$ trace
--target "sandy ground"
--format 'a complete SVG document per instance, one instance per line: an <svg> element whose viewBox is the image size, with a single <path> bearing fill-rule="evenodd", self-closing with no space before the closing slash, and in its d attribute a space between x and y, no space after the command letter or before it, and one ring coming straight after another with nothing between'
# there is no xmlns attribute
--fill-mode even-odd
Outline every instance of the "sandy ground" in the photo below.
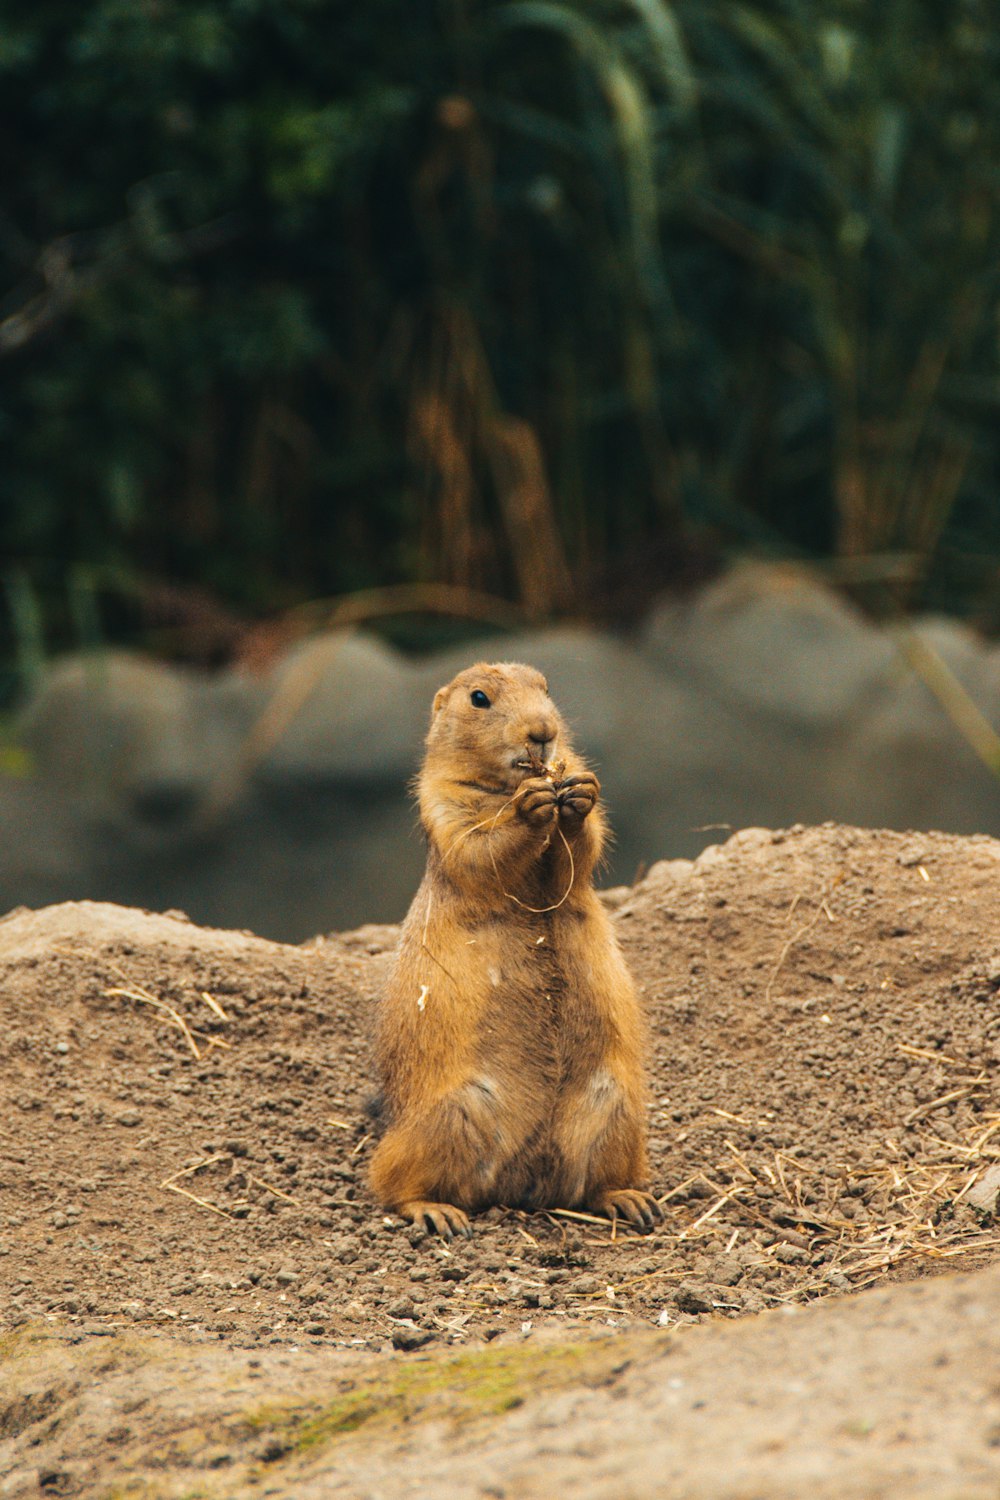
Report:
<svg viewBox="0 0 1000 1500"><path fill-rule="evenodd" d="M446 1245L381 1214L366 1194L369 1017L395 931L373 927L292 947L116 907L81 902L0 920L0 1036L4 1105L0 1122L0 1496L432 1495L737 1496L994 1496L1000 1492L1000 1228L996 1216L1000 1153L1000 843L987 839L827 828L743 832L696 861L657 864L637 886L607 896L650 1017L652 1164L665 1224L645 1238L582 1216L491 1211L468 1243Z"/></svg>

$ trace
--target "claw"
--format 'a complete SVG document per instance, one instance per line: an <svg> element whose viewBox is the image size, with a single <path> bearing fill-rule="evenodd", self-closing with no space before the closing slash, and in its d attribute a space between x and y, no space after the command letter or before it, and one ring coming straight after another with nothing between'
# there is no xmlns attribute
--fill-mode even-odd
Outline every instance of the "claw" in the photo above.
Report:
<svg viewBox="0 0 1000 1500"><path fill-rule="evenodd" d="M659 1205L651 1195L640 1189L618 1189L605 1192L594 1206L609 1217L613 1222L620 1216L640 1232L649 1232L663 1216Z"/></svg>
<svg viewBox="0 0 1000 1500"><path fill-rule="evenodd" d="M451 1226L443 1215L431 1209L425 1209L423 1216L425 1225L429 1232L438 1234L449 1243L453 1237Z"/></svg>
<svg viewBox="0 0 1000 1500"><path fill-rule="evenodd" d="M557 814L557 799L553 785L549 780L533 779L523 783L519 794L518 811L520 816L530 823L539 824L551 821Z"/></svg>
<svg viewBox="0 0 1000 1500"><path fill-rule="evenodd" d="M600 791L599 783L593 773L585 772L572 775L559 782L556 788L558 804L561 814L581 819L585 818L596 804Z"/></svg>
<svg viewBox="0 0 1000 1500"><path fill-rule="evenodd" d="M450 1204L419 1200L400 1204L399 1209L401 1216L416 1224L422 1224L429 1233L438 1233L446 1242L450 1242L455 1234L461 1234L469 1238L472 1232L468 1217L462 1209Z"/></svg>

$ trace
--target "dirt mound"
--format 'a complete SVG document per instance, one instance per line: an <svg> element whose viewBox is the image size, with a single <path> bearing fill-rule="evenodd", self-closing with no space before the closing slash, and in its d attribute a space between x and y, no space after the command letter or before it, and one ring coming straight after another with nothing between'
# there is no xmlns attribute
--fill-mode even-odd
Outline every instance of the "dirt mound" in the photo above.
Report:
<svg viewBox="0 0 1000 1500"><path fill-rule="evenodd" d="M653 1326L672 1327L811 1301L884 1281L977 1267L997 1259L1000 1143L1000 947L1000 843L989 839L864 831L832 825L817 829L747 830L696 860L659 863L636 887L607 893L651 1022L651 1153L665 1224L644 1238L584 1215L492 1212L477 1221L473 1241L447 1245L378 1212L363 1186L370 1151L368 1031L372 1005L390 957L396 929L376 926L294 947L194 927L180 914L158 916L89 902L15 913L0 921L0 1046L6 1135L0 1164L0 1297L9 1325L31 1339L47 1326L62 1340L126 1330L261 1349L411 1351L452 1359L447 1346ZM44 1419L31 1405L1 1414L8 1434Z"/></svg>
<svg viewBox="0 0 1000 1500"><path fill-rule="evenodd" d="M194 927L183 919L85 903L12 914L0 924L0 1031L11 1137L0 1168L9 1213L0 1246L0 1290L14 1323L43 1314L94 1324L177 1325L246 1342L294 1337L382 1346L487 1337L527 1323L664 1323L812 1298L895 1275L974 1266L1000 1249L989 1168L1000 1156L1000 963L994 922L1000 905L1000 843L987 839L826 828L775 833L749 829L690 863L657 864L636 888L609 894L625 949L644 995L652 1030L651 1150L666 1224L645 1239L580 1215L487 1214L470 1244L446 1246L377 1212L363 1186L370 1149L368 1023L395 929L373 927L294 948Z"/></svg>

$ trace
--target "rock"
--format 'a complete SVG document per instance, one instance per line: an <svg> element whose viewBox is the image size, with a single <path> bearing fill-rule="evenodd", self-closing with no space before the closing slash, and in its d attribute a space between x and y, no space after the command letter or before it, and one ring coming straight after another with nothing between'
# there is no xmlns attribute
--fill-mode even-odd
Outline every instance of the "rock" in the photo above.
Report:
<svg viewBox="0 0 1000 1500"><path fill-rule="evenodd" d="M570 1290L577 1295L584 1296L598 1295L604 1292L605 1286L596 1275L586 1274L574 1279L570 1286Z"/></svg>
<svg viewBox="0 0 1000 1500"><path fill-rule="evenodd" d="M751 717L771 716L808 733L839 725L846 714L852 714L891 674L896 654L891 642L856 610L804 568L747 561L739 564L680 609L672 601L652 612L641 638L645 652L673 675L709 685L720 698L741 703Z"/></svg>
<svg viewBox="0 0 1000 1500"><path fill-rule="evenodd" d="M997 1213L1000 1194L1000 1163L996 1163L985 1170L965 1195L964 1201L971 1207L982 1213L992 1215Z"/></svg>
<svg viewBox="0 0 1000 1500"><path fill-rule="evenodd" d="M741 1288L735 1295L745 1313L753 1314L763 1311L768 1305L766 1297L758 1290L751 1288Z"/></svg>
<svg viewBox="0 0 1000 1500"><path fill-rule="evenodd" d="M803 569L743 563L691 599L657 606L634 643L589 629L564 627L500 636L414 662L363 633L329 632L297 644L265 677L181 670L121 650L68 658L50 667L16 724L32 775L0 778L0 905L44 905L84 896L157 910L182 909L198 924L247 929L290 942L367 922L351 941L371 954L387 951L422 872L424 857L406 787L419 763L432 693L475 656L531 660L547 674L556 701L604 783L615 835L604 902L626 923L635 915L630 882L650 864L644 887L665 897L730 856L721 845L727 829L740 829L741 850L769 839L767 828L835 819L863 826L1000 830L1000 782L978 761L914 665L913 643L961 685L986 720L1000 723L1000 654L958 623L929 616L895 640Z"/></svg>
<svg viewBox="0 0 1000 1500"><path fill-rule="evenodd" d="M1000 784L995 776L983 765L931 686L943 669L941 691L966 695L974 713L995 726L1000 720L1000 651L987 651L971 631L957 622L928 617L897 638L899 647L892 677L872 704L858 735L853 769L856 795L862 814L856 821L879 821L894 828L939 828L965 833L996 829Z"/></svg>
<svg viewBox="0 0 1000 1500"><path fill-rule="evenodd" d="M645 890L658 889L666 890L671 887L681 885L688 881L694 868L694 861L686 859L661 859L652 864L641 883Z"/></svg>
<svg viewBox="0 0 1000 1500"><path fill-rule="evenodd" d="M705 1275L712 1284L724 1287L730 1287L735 1285L742 1279L745 1269L744 1265L734 1256L722 1254L709 1260L705 1267Z"/></svg>
<svg viewBox="0 0 1000 1500"><path fill-rule="evenodd" d="M417 762L431 702L419 673L410 667L403 657L372 637L341 631L320 634L297 646L285 656L263 682L272 727L255 774L266 783L296 786L335 784L342 789L407 782Z"/></svg>
<svg viewBox="0 0 1000 1500"><path fill-rule="evenodd" d="M108 651L63 659L51 668L18 721L18 733L39 773L49 784L74 797L90 815L110 819L137 838L142 831L154 843L189 824L234 763L259 709L257 691L250 680L231 676L207 677L125 651Z"/></svg>
<svg viewBox="0 0 1000 1500"><path fill-rule="evenodd" d="M674 1303L680 1311L692 1314L712 1312L715 1299L711 1288L705 1285L689 1282L682 1282L674 1292Z"/></svg>
<svg viewBox="0 0 1000 1500"><path fill-rule="evenodd" d="M432 1341L434 1336L432 1331L413 1326L405 1325L394 1328L391 1337L392 1347L402 1351L412 1351L420 1348Z"/></svg>

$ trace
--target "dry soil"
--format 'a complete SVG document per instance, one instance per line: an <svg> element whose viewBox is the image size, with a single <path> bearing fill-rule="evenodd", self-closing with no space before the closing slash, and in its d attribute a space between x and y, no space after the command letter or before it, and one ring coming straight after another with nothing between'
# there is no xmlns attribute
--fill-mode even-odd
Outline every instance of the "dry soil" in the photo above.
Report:
<svg viewBox="0 0 1000 1500"><path fill-rule="evenodd" d="M586 1216L490 1211L469 1241L446 1244L381 1213L367 1195L370 1015L396 931L374 926L292 947L159 915L85 902L11 914L0 922L0 1307L0 1496L436 1495L779 1496L784 1494L994 1496L1000 1491L1000 1227L996 1215L1000 1170L1000 843L987 839L826 827L744 831L690 862L659 863L635 886L606 894L650 1017L651 1159L665 1223L646 1237Z"/></svg>

